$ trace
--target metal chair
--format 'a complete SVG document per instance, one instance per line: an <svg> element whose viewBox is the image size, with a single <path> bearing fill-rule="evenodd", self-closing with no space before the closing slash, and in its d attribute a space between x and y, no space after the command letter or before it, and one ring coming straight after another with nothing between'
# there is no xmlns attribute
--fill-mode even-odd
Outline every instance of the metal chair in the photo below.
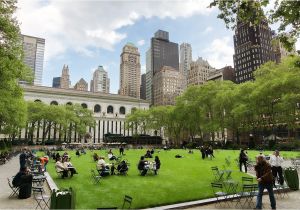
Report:
<svg viewBox="0 0 300 210"><path fill-rule="evenodd" d="M100 183L101 176L100 175L96 175L95 171L92 169L91 170L91 178L93 183L96 184Z"/></svg>
<svg viewBox="0 0 300 210"><path fill-rule="evenodd" d="M213 192L214 195L217 200L217 203L215 204L220 204L221 207L221 201L224 201L224 204L227 204L229 206L227 203L227 198L228 194L226 193L222 183L218 183L214 182L212 183L211 184L211 185ZM222 198L224 199L219 199Z"/></svg>
<svg viewBox="0 0 300 210"><path fill-rule="evenodd" d="M8 196L11 197L18 194L19 190L19 187L14 187L10 179L8 178L7 177L9 187L10 187L12 191L10 195Z"/></svg>
<svg viewBox="0 0 300 210"><path fill-rule="evenodd" d="M49 210L50 206L49 207L50 196L48 195L44 195L44 191L43 187L32 187L32 189L35 201L37 202L37 205L35 209L46 209L48 208Z"/></svg>
<svg viewBox="0 0 300 210"><path fill-rule="evenodd" d="M253 184L254 179L252 178L254 177L242 177L242 184Z"/></svg>
<svg viewBox="0 0 300 210"><path fill-rule="evenodd" d="M130 206L126 207L126 209L130 209L132 202L133 198L131 196L125 195L124 198L123 204L122 207L123 210L126 204Z"/></svg>
<svg viewBox="0 0 300 210"><path fill-rule="evenodd" d="M211 169L215 178L215 181L218 182L222 181L223 180L224 172L219 171L218 167L216 166L212 167L211 168Z"/></svg>
<svg viewBox="0 0 300 210"><path fill-rule="evenodd" d="M237 193L238 194L237 201L238 201L236 205L241 204L242 209L243 208L248 204L247 208L249 208L250 207L253 201L253 197L257 195L258 191L257 190L257 184L243 184L241 192Z"/></svg>

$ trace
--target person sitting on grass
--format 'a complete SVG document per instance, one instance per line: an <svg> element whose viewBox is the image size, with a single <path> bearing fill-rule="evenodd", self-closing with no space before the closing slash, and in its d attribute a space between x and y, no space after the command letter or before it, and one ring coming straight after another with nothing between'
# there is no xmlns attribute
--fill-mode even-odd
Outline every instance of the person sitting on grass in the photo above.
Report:
<svg viewBox="0 0 300 210"><path fill-rule="evenodd" d="M146 166L145 159L144 161L145 157L143 156L141 156L138 166L138 170L141 172L141 176L145 176L148 170Z"/></svg>
<svg viewBox="0 0 300 210"><path fill-rule="evenodd" d="M116 156L114 156L111 149L110 149L108 153L108 159L111 160L116 160Z"/></svg>
<svg viewBox="0 0 300 210"><path fill-rule="evenodd" d="M71 173L71 178L74 174L78 174L75 167L74 168L71 162L70 163L70 158L65 158L65 160L63 164L64 164L64 167L68 169Z"/></svg>
<svg viewBox="0 0 300 210"><path fill-rule="evenodd" d="M97 169L101 177L102 176L108 176L110 174L109 169L109 167L107 166L103 156L100 156L98 161L97 164Z"/></svg>
<svg viewBox="0 0 300 210"><path fill-rule="evenodd" d="M62 158L60 157L59 157L55 165L56 170L58 173L62 173L62 178L68 177L68 168L66 168L62 162Z"/></svg>
<svg viewBox="0 0 300 210"><path fill-rule="evenodd" d="M84 148L81 149L81 154L86 154L86 152Z"/></svg>

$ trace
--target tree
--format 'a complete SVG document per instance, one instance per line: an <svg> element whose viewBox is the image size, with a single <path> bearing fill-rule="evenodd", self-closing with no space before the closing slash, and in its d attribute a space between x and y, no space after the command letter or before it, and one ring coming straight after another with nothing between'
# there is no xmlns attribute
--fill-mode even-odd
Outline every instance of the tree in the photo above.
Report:
<svg viewBox="0 0 300 210"><path fill-rule="evenodd" d="M21 87L17 84L19 79L30 81L32 81L32 74L29 73L30 69L23 64L23 53L19 27L17 22L13 15L16 9L16 0L12 0L10 1L0 1L0 72L0 120L0 133L9 134L15 133L17 128L24 126L26 118L26 105L23 99L23 95Z"/></svg>
<svg viewBox="0 0 300 210"><path fill-rule="evenodd" d="M266 19L270 23L280 23L277 31L279 35L280 40L289 51L291 51L296 41L300 34L300 1L287 1L275 0L274 8L269 11L266 17L262 9L265 8L271 4L269 0L240 0L230 1L218 0L214 0L210 3L209 7L217 7L220 11L218 18L222 19L225 23L226 27L232 29L236 28L237 22L239 20L253 24L258 24L261 20Z"/></svg>

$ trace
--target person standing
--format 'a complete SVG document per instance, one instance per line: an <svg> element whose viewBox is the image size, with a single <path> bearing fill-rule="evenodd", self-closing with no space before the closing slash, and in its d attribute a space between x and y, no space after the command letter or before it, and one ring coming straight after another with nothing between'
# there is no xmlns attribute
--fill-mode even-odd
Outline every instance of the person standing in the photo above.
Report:
<svg viewBox="0 0 300 210"><path fill-rule="evenodd" d="M279 179L278 180L280 185L283 185L284 181L282 173L282 167L283 159L280 155L278 150L276 150L273 155L271 155L269 162L271 166L272 172L274 179L273 183L275 186L275 181L278 174Z"/></svg>
<svg viewBox="0 0 300 210"><path fill-rule="evenodd" d="M27 150L28 149L24 148L22 153L21 153L19 157L20 163L20 170L26 167L27 157Z"/></svg>
<svg viewBox="0 0 300 210"><path fill-rule="evenodd" d="M268 163L266 161L263 156L258 156L257 159L257 163L255 167L256 175L258 183L258 193L257 198L256 209L262 209L262 198L264 190L265 189L267 189L269 196L270 201L272 210L273 209L276 209L276 203L273 190L273 178L272 174L271 165Z"/></svg>
<svg viewBox="0 0 300 210"><path fill-rule="evenodd" d="M202 145L200 151L201 153L203 161L204 160L206 155L205 154L205 149Z"/></svg>
<svg viewBox="0 0 300 210"><path fill-rule="evenodd" d="M154 172L156 176L157 174L157 172L160 168L161 164L160 160L158 156L155 156L155 161L154 159L155 163L155 169Z"/></svg>
<svg viewBox="0 0 300 210"><path fill-rule="evenodd" d="M124 147L121 145L119 149L119 151L120 155L124 155Z"/></svg>
<svg viewBox="0 0 300 210"><path fill-rule="evenodd" d="M244 149L241 149L240 153L239 158L240 171L242 172L242 165L244 165L245 171L246 174L247 172L247 165L248 157Z"/></svg>

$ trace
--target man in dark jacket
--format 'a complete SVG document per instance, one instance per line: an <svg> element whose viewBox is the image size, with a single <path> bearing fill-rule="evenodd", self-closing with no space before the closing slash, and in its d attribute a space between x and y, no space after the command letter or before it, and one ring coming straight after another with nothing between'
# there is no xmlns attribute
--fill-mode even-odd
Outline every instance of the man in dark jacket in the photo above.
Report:
<svg viewBox="0 0 300 210"><path fill-rule="evenodd" d="M247 172L247 165L248 157L245 151L243 150L245 149L241 149L239 157L240 170L242 173L242 165L244 165L245 171L246 174Z"/></svg>
<svg viewBox="0 0 300 210"><path fill-rule="evenodd" d="M272 209L276 209L276 203L273 190L273 177L271 167L269 163L267 163L263 156L258 156L257 159L257 163L255 167L256 175L257 178L259 191L257 197L256 209L262 209L262 198L264 189L266 188L269 194L269 197Z"/></svg>
<svg viewBox="0 0 300 210"><path fill-rule="evenodd" d="M28 157L26 151L27 153L27 149L25 148L24 148L22 153L21 153L19 157L20 163L20 171L23 167L24 169L26 165L26 161Z"/></svg>
<svg viewBox="0 0 300 210"><path fill-rule="evenodd" d="M24 168L20 168L22 169L17 173L13 179L12 183L14 187L19 187L19 196L17 196L21 199L25 199L30 197L31 195L32 178L33 178L31 174L28 173L28 169L25 167Z"/></svg>

